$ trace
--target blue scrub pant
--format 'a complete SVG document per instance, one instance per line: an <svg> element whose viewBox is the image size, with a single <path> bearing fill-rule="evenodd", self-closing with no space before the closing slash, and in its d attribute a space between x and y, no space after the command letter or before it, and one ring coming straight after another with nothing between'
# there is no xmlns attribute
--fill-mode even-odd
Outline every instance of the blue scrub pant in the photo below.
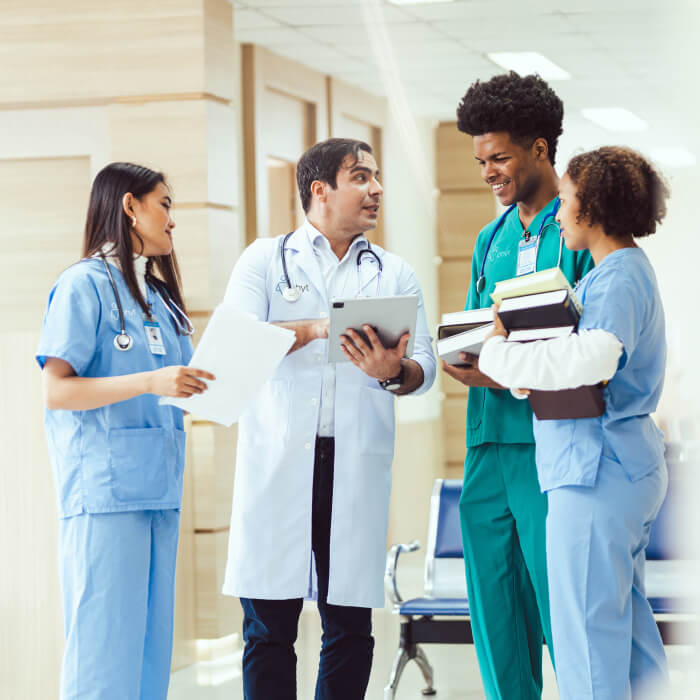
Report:
<svg viewBox="0 0 700 700"><path fill-rule="evenodd" d="M315 700L363 700L368 683L373 655L374 640L371 634L371 609L327 604L329 571L331 510L333 487L334 439L318 437L316 443L313 488L312 521L312 548L316 564L318 583L318 606L323 629L321 653L315 695ZM303 604L303 599L272 600L240 598L244 613L243 633L245 644L243 659L243 684L245 700L296 700L296 655L294 649L299 618Z"/></svg>
<svg viewBox="0 0 700 700"><path fill-rule="evenodd" d="M553 643L560 700L624 700L641 697L666 697L660 688L649 696L650 690L667 682L668 674L664 649L644 588L645 547L648 543L650 529L665 496L668 480L665 464L637 481L630 481L619 462L603 457L595 487L567 486L550 490L547 520L547 561Z"/></svg>
<svg viewBox="0 0 700 700"><path fill-rule="evenodd" d="M172 647L175 573L180 514L178 510L161 510L79 515L60 521L59 540L59 569L61 578L66 641L62 669L60 699L68 700L166 700L168 689Z"/></svg>

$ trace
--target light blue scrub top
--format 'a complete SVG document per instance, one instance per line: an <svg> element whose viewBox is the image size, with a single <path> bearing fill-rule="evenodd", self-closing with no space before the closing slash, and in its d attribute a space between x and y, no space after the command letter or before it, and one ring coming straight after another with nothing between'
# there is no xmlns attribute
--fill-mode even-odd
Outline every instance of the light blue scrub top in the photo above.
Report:
<svg viewBox="0 0 700 700"><path fill-rule="evenodd" d="M605 413L599 418L534 421L538 474L542 491L568 485L595 485L601 456L618 461L632 482L638 480L660 466L664 460L663 434L656 426L649 415L656 410L663 386L666 358L665 324L663 308L652 266L642 248L625 248L613 252L583 278L576 291L584 307L578 329L603 329L615 335L624 346L616 373L604 389Z"/></svg>
<svg viewBox="0 0 700 700"><path fill-rule="evenodd" d="M56 487L59 517L64 518L83 513L100 513L155 509L175 509L181 506L185 450L182 409L160 405L157 395L146 394L90 411L45 410L45 427ZM75 264L61 275L50 293L36 358L42 368L47 357L60 358L70 364L79 377L108 377L153 370L170 365L187 365L193 352L190 337L178 335L172 318L160 297L149 286L146 299L160 324L166 355L153 355L146 340L142 309L130 293L121 272L110 265L124 311L126 332L134 339L129 351L117 351L113 342L120 329L115 296L102 261L95 258Z"/></svg>

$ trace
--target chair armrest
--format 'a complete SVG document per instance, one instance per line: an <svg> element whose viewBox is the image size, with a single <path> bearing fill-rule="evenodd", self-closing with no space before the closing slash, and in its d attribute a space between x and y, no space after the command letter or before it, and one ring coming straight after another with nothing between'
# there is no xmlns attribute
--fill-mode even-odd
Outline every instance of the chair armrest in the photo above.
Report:
<svg viewBox="0 0 700 700"><path fill-rule="evenodd" d="M397 587L396 574L399 556L403 552L412 552L416 551L420 548L420 544L417 539L408 544L397 544L392 546L387 554L384 582L385 592L388 599L395 608L403 602Z"/></svg>

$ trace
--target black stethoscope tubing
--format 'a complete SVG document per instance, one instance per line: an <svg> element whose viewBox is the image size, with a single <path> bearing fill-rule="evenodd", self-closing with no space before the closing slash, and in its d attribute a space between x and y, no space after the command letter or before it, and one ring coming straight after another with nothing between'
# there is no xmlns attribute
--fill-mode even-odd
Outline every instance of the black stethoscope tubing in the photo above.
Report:
<svg viewBox="0 0 700 700"><path fill-rule="evenodd" d="M287 286L282 293L285 300L291 303L298 301L302 293L297 288L292 286L286 262L286 244L288 240L294 233L294 230L284 236L281 244L280 251L284 279ZM379 272L383 272L383 264L378 254L373 250L369 241L367 241L367 247L362 249L357 253L356 262L358 269L361 264L363 255L368 254L372 256L378 264Z"/></svg>
<svg viewBox="0 0 700 700"><path fill-rule="evenodd" d="M478 293L484 292L485 284L485 278L484 274L485 266L488 254L493 241L497 233L504 223L509 214L516 208L517 203L514 203L502 214L492 232L482 258L481 266L476 288ZM556 217L560 204L558 196L551 211L546 214L540 225L538 233L538 238L540 237L547 223L548 219Z"/></svg>
<svg viewBox="0 0 700 700"><path fill-rule="evenodd" d="M120 324L120 333L116 335L113 342L116 349L120 351L128 351L133 345L133 339L126 331L123 309L117 287L108 264L104 256L100 256L108 275L114 294L119 316Z"/></svg>

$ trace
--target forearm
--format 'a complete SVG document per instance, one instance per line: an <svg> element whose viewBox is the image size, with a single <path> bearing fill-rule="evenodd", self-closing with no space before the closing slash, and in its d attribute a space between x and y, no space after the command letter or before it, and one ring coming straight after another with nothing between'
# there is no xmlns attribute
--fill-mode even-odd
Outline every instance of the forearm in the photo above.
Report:
<svg viewBox="0 0 700 700"><path fill-rule="evenodd" d="M404 358L401 363L404 374L403 381L400 387L392 392L397 395L404 395L412 393L422 385L424 381L424 372L422 366L415 360Z"/></svg>
<svg viewBox="0 0 700 700"><path fill-rule="evenodd" d="M323 319L311 319L307 320L302 320L286 322L274 322L272 325L291 330L295 332L296 338L294 343L287 354L290 354L303 347L314 340L327 337L328 321Z"/></svg>
<svg viewBox="0 0 700 700"><path fill-rule="evenodd" d="M150 386L151 372L144 372L111 377L102 377L94 378L73 376L59 377L50 374L44 370L43 377L43 389L45 406L51 410L72 410L76 411L96 409L108 405L133 398L146 393L150 393Z"/></svg>
<svg viewBox="0 0 700 700"><path fill-rule="evenodd" d="M606 331L596 329L583 331L579 334L557 339L523 344L506 342L503 338L497 336L487 341L482 350L480 361L483 371L496 380L510 387L547 390L558 390L596 384L601 381L610 379L615 373L622 350L622 345L614 335Z"/></svg>

